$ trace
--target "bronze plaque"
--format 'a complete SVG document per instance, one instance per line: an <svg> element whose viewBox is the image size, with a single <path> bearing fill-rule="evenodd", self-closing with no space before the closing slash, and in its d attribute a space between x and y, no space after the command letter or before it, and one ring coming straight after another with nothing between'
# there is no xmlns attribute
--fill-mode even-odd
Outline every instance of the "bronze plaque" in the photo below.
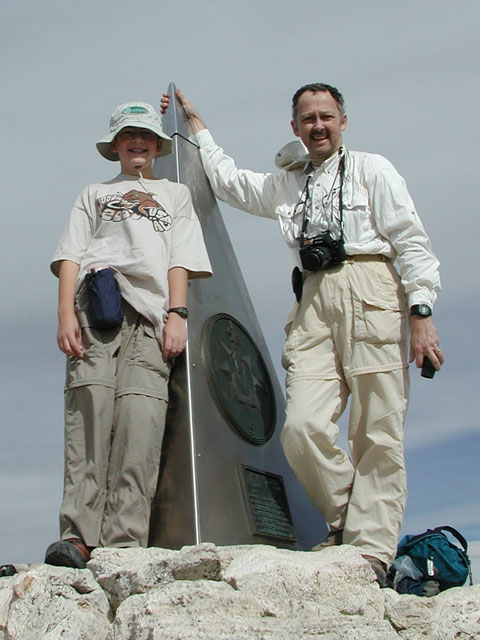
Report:
<svg viewBox="0 0 480 640"><path fill-rule="evenodd" d="M242 465L240 465L242 481L251 522L255 533L268 536L295 541L296 535L288 503L282 476L265 472Z"/></svg>
<svg viewBox="0 0 480 640"><path fill-rule="evenodd" d="M243 438L256 445L266 443L273 435L276 418L276 404L272 386L268 371L259 350L248 333L237 320L226 314L217 314L208 320L205 326L205 351L211 385L218 404L230 423Z"/></svg>

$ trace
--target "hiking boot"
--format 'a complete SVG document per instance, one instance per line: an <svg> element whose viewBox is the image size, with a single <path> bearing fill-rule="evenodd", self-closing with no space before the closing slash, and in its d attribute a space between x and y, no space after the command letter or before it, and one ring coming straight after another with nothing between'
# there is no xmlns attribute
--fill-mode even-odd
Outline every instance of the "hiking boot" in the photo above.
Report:
<svg viewBox="0 0 480 640"><path fill-rule="evenodd" d="M91 548L87 548L81 539L77 538L70 538L52 543L47 549L45 557L45 563L50 565L68 567L82 569L86 567L86 563L90 558L90 554Z"/></svg>
<svg viewBox="0 0 480 640"><path fill-rule="evenodd" d="M15 566L11 564L5 564L0 566L0 577L9 577L14 575L18 572Z"/></svg>
<svg viewBox="0 0 480 640"><path fill-rule="evenodd" d="M314 551L319 551L329 547L341 545L342 543L343 530L331 530L325 540L321 543L315 546L310 550Z"/></svg>
<svg viewBox="0 0 480 640"><path fill-rule="evenodd" d="M371 567L374 572L376 577L376 581L379 585L381 589L386 586L386 580L387 568L386 564L381 561L377 558L373 556L367 555L361 555L369 562Z"/></svg>

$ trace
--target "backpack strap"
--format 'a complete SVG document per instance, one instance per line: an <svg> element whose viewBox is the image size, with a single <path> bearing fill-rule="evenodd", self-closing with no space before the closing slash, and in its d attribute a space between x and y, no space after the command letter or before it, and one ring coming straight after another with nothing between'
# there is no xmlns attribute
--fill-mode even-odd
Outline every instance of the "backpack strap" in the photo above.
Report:
<svg viewBox="0 0 480 640"><path fill-rule="evenodd" d="M459 541L463 548L468 565L469 586L473 586L473 579L471 566L471 562L467 552L468 548L467 542L463 536L454 528L450 526L446 525L445 526L437 527L431 531L434 532L440 532L443 530L447 531L450 533Z"/></svg>
<svg viewBox="0 0 480 640"><path fill-rule="evenodd" d="M447 531L453 535L458 541L462 546L465 553L467 553L468 547L467 541L465 539L456 529L448 525L443 525L445 526L440 526L428 531L431 532L440 532L443 530Z"/></svg>

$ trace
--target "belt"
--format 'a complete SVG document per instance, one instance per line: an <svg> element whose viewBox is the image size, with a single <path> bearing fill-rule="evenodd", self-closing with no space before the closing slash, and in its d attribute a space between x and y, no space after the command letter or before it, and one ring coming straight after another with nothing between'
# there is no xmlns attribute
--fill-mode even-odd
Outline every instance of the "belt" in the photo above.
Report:
<svg viewBox="0 0 480 640"><path fill-rule="evenodd" d="M355 262L390 262L391 260L386 256L382 254L357 254L355 255L347 256L345 261L350 263Z"/></svg>
<svg viewBox="0 0 480 640"><path fill-rule="evenodd" d="M321 274L330 271L331 269L335 269L345 263L366 262L380 262L389 263L392 261L388 257L382 254L358 254L354 255L347 256L345 260L341 263L330 268L325 270L311 271L305 269L303 272L304 279L315 273Z"/></svg>

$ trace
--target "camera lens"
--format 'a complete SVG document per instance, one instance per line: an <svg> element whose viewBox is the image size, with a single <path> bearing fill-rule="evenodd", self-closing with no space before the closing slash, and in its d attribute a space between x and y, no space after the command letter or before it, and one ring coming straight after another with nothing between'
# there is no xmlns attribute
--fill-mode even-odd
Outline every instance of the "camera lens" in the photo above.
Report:
<svg viewBox="0 0 480 640"><path fill-rule="evenodd" d="M324 247L312 247L309 251L304 253L302 257L302 265L304 269L311 271L316 271L324 269L330 264L331 254L328 248Z"/></svg>

